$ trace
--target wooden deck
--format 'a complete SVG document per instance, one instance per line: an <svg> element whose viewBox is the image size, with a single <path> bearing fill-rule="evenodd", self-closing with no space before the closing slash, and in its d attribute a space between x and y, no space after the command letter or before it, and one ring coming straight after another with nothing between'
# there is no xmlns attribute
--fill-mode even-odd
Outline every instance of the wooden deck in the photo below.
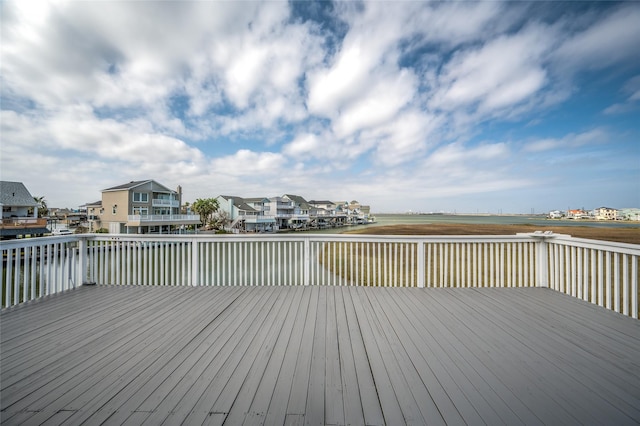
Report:
<svg viewBox="0 0 640 426"><path fill-rule="evenodd" d="M82 288L1 312L1 424L188 424L274 424L353 425L447 424L550 424L638 424L640 420L640 322L547 289L425 289L326 287L156 287L99 286Z"/></svg>

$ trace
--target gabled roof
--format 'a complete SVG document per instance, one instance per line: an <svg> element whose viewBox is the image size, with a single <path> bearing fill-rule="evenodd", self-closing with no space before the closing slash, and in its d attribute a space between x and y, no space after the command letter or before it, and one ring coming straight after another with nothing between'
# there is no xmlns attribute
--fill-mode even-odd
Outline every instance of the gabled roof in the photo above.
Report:
<svg viewBox="0 0 640 426"><path fill-rule="evenodd" d="M268 203L269 199L268 197L253 197L251 198L244 198L244 201L248 203L261 203L265 201L265 199Z"/></svg>
<svg viewBox="0 0 640 426"><path fill-rule="evenodd" d="M176 192L157 182L151 179L136 181L131 181L131 182L119 185L102 190L102 192L115 191L125 190L129 190L148 183L152 183L156 185L169 192Z"/></svg>
<svg viewBox="0 0 640 426"><path fill-rule="evenodd" d="M220 197L224 198L226 200L231 200L233 201L233 205L237 207L239 210L256 212L259 210L257 210L246 203L244 198L235 196L220 195Z"/></svg>
<svg viewBox="0 0 640 426"><path fill-rule="evenodd" d="M303 209L308 209L309 205L307 201L302 197L297 195L290 194L286 194L282 197L285 197L289 199L298 205Z"/></svg>
<svg viewBox="0 0 640 426"><path fill-rule="evenodd" d="M22 182L0 181L0 204L4 206L34 207L39 206L39 203L34 200L34 198L27 189Z"/></svg>
<svg viewBox="0 0 640 426"><path fill-rule="evenodd" d="M326 200L311 200L307 202L312 205L324 204L322 205L331 204L335 204L334 202Z"/></svg>

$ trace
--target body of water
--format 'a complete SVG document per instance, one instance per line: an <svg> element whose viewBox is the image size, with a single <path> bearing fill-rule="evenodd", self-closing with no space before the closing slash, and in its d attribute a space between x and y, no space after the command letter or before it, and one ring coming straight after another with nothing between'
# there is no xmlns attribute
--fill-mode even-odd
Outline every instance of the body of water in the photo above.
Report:
<svg viewBox="0 0 640 426"><path fill-rule="evenodd" d="M640 223L636 222L622 221L601 221L558 219L547 219L543 216L515 215L441 215L437 214L433 215L425 214L377 214L375 223L366 225L348 226L315 231L310 231L314 233L341 233L346 231L378 226L399 225L408 225L448 223L473 224L498 224L502 225L511 224L525 224L535 226L564 226L568 227L579 226L602 227L617 227L621 228L630 227L640 227Z"/></svg>

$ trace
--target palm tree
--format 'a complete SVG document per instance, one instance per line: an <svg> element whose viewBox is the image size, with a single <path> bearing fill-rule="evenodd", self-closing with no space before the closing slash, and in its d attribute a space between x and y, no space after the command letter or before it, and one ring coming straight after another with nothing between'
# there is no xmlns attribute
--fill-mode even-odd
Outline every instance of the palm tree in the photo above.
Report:
<svg viewBox="0 0 640 426"><path fill-rule="evenodd" d="M45 196L40 196L38 197L34 197L34 202L35 200L38 204L38 217L43 217L47 216L49 211L47 206L47 202L46 201Z"/></svg>
<svg viewBox="0 0 640 426"><path fill-rule="evenodd" d="M218 200L214 198L210 198L206 199L197 199L191 206L193 210L201 216L201 221L205 226L209 224L211 220L212 215L217 211L219 207Z"/></svg>

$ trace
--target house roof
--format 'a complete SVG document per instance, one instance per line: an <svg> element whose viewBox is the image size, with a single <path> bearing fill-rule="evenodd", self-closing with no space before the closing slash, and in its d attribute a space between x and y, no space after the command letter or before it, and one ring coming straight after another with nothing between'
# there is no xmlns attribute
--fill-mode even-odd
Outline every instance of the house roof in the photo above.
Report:
<svg viewBox="0 0 640 426"><path fill-rule="evenodd" d="M237 207L240 210L257 212L257 210L246 203L245 199L241 197L233 196L221 195L219 196L227 200L233 200L233 205Z"/></svg>
<svg viewBox="0 0 640 426"><path fill-rule="evenodd" d="M80 206L81 207L89 207L102 206L102 201L100 200L97 201L84 204L86 205Z"/></svg>
<svg viewBox="0 0 640 426"><path fill-rule="evenodd" d="M176 192L157 182L151 179L136 181L131 181L131 182L119 185L102 190L102 192L128 190L151 182L156 185L160 186L164 190L171 192Z"/></svg>
<svg viewBox="0 0 640 426"><path fill-rule="evenodd" d="M312 205L325 204L323 205L330 204L335 204L334 202L326 200L311 200L307 202Z"/></svg>
<svg viewBox="0 0 640 426"><path fill-rule="evenodd" d="M265 201L269 201L268 197L254 197L250 198L244 198L244 201L248 203L261 203Z"/></svg>
<svg viewBox="0 0 640 426"><path fill-rule="evenodd" d="M36 207L40 204L34 200L34 198L24 185L22 182L0 181L0 204L4 206Z"/></svg>
<svg viewBox="0 0 640 426"><path fill-rule="evenodd" d="M290 194L286 194L282 197L286 197L288 198L292 201L300 206L300 207L304 209L308 209L309 205L307 201L302 197L297 195Z"/></svg>

